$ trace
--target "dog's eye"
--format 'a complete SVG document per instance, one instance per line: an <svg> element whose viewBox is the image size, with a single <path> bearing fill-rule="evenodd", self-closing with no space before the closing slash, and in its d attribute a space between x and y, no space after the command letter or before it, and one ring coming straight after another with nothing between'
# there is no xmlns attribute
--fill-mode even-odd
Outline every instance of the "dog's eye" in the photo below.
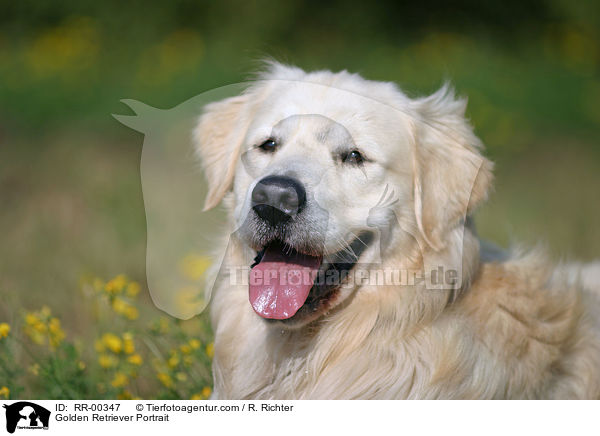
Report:
<svg viewBox="0 0 600 436"><path fill-rule="evenodd" d="M364 161L364 159L360 152L356 150L352 150L352 151L343 154L342 157L342 161L349 164L358 165L362 164Z"/></svg>
<svg viewBox="0 0 600 436"><path fill-rule="evenodd" d="M278 144L277 143L274 139L268 139L262 143L262 144L258 147L264 151L269 152L274 152L276 149Z"/></svg>

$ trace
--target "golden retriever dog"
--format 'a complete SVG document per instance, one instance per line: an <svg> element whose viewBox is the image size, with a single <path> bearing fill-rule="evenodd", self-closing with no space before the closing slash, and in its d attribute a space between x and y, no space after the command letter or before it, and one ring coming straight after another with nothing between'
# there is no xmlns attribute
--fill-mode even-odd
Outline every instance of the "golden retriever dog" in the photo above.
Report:
<svg viewBox="0 0 600 436"><path fill-rule="evenodd" d="M448 85L429 97L411 99L391 83L369 81L349 72L306 71L272 62L241 95L207 105L193 133L208 183L206 210L222 202L228 213L211 298L211 315L215 336L214 399L600 399L600 265L555 265L539 250L505 252L478 239L470 216L489 194L493 165L481 153L483 147L464 116L466 101L456 98Z"/></svg>

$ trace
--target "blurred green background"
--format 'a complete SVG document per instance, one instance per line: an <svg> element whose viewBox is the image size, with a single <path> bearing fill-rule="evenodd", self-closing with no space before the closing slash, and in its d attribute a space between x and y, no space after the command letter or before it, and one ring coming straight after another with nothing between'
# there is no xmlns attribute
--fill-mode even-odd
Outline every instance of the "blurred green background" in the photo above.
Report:
<svg viewBox="0 0 600 436"><path fill-rule="evenodd" d="M431 93L448 78L461 94L469 97L468 114L489 155L496 163L496 191L477 216L480 234L505 246L519 240L531 245L544 240L555 257L589 260L600 256L600 2L593 0L511 0L484 2L475 0L402 2L308 1L131 1L56 0L52 2L1 0L0 5L0 291L0 317L11 318L16 307L34 308L43 303L56 303L53 309L63 317L67 332L91 327L74 294L84 274L108 278L122 272L142 282L145 276L145 221L139 170L142 136L113 120L111 113L130 113L118 100L130 97L160 108L169 108L209 89L244 80L257 66L257 60L267 56L308 69L349 69L371 79L397 82L411 97Z"/></svg>

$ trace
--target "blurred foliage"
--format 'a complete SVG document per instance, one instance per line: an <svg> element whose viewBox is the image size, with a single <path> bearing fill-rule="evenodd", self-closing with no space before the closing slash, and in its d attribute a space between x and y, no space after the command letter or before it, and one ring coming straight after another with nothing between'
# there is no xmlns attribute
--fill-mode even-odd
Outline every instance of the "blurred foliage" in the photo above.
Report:
<svg viewBox="0 0 600 436"><path fill-rule="evenodd" d="M118 102L122 98L135 98L160 107L173 106L208 89L243 80L257 65L256 60L268 55L307 68L350 69L373 79L397 81L410 95L431 92L445 79L452 79L461 94L470 96L470 116L493 152L526 146L538 132L597 136L600 123L600 78L600 6L596 0L509 0L502 2L481 2L473 0L410 2L307 1L293 0L274 4L265 0L220 2L177 0L171 2L137 1L127 3L60 0L50 3L33 1L11 2L3 0L0 10L0 121L11 131L35 133L41 128L66 124L120 131L108 114L122 110Z"/></svg>

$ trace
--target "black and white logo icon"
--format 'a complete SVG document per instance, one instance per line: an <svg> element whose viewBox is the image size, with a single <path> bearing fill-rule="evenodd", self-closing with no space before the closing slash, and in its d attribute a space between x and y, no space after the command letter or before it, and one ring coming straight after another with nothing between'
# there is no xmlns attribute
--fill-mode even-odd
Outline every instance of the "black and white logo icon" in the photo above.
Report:
<svg viewBox="0 0 600 436"><path fill-rule="evenodd" d="M8 405L4 405L6 416L6 430L10 433L14 433L16 429L48 429L50 416L51 412L45 408L34 403L25 401L21 401Z"/></svg>

